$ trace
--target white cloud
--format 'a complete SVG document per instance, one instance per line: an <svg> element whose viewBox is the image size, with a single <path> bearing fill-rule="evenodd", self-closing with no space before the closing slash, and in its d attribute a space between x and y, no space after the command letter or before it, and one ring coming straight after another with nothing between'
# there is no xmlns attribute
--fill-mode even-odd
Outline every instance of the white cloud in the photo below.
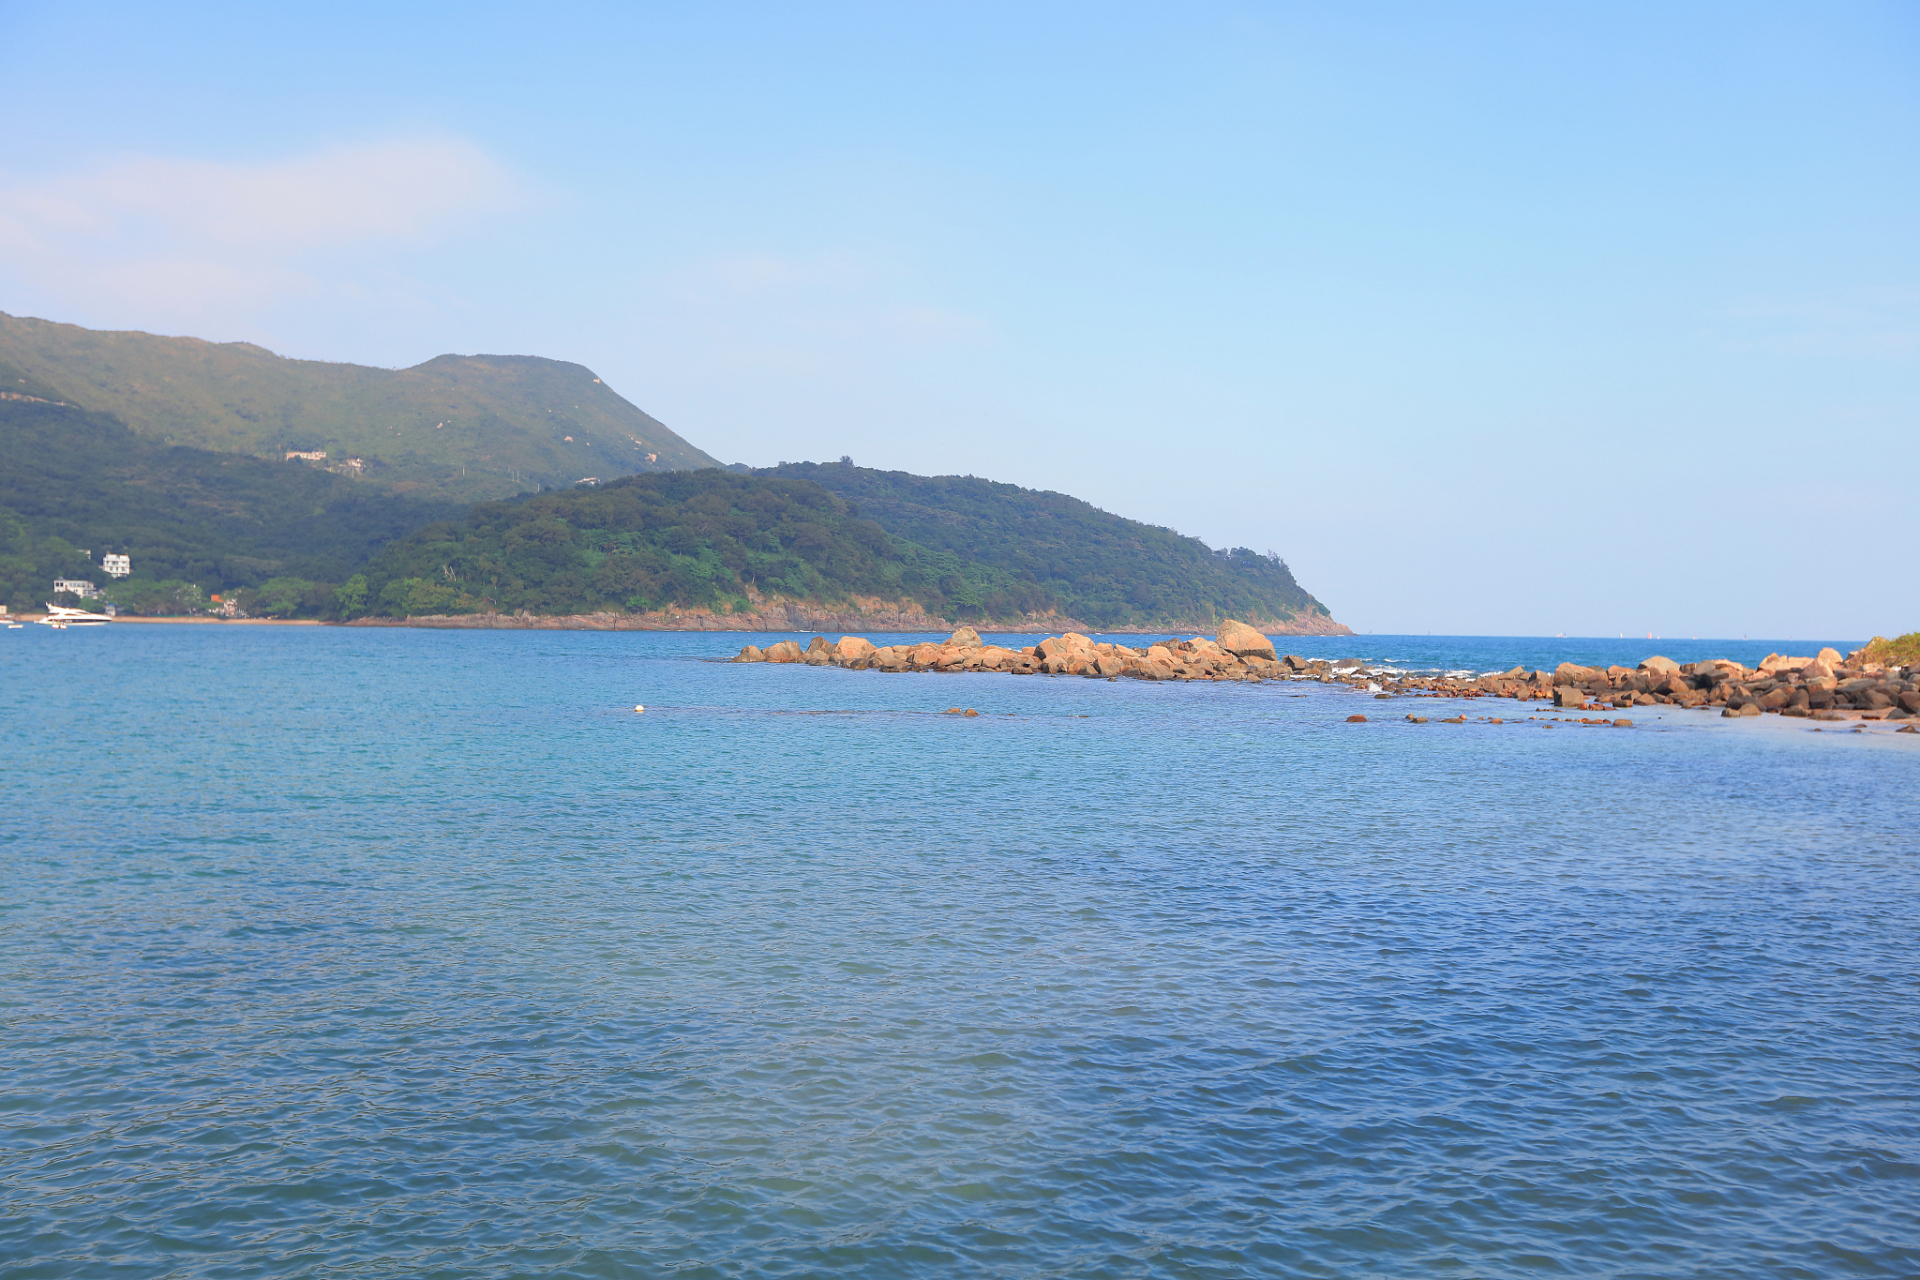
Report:
<svg viewBox="0 0 1920 1280"><path fill-rule="evenodd" d="M336 256L424 244L484 216L515 208L526 199L521 185L474 143L458 138L421 138L348 146L255 165L135 155L56 175L0 183L0 282L55 309L86 313L115 312L187 320L279 300L296 293L353 291L352 266L341 272ZM324 257L331 269L320 273L314 260Z"/></svg>

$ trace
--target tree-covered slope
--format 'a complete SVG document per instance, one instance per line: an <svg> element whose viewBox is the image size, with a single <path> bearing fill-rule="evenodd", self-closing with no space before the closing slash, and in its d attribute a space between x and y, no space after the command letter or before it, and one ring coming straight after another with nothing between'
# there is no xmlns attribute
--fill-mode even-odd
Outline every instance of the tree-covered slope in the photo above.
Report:
<svg viewBox="0 0 1920 1280"><path fill-rule="evenodd" d="M388 486L473 499L632 473L721 465L610 389L584 366L529 356L441 356L404 371L284 358L257 346L128 332L110 332L0 314L0 363L50 397L116 416L144 437L175 444L282 459L287 450L326 451L328 467L356 457L368 464L363 478Z"/></svg>
<svg viewBox="0 0 1920 1280"><path fill-rule="evenodd" d="M810 481L749 476L711 469L629 477L606 484L475 506L462 520L429 526L390 546L367 568L363 611L398 616L482 611L553 613L636 612L676 605L726 609L747 606L750 590L769 596L834 603L858 595L939 600L937 589L913 555L831 493Z"/></svg>
<svg viewBox="0 0 1920 1280"><path fill-rule="evenodd" d="M647 611L671 606L744 609L752 595L832 605L856 596L915 602L927 612L956 620L1016 622L1032 614L1063 614L1096 627L1163 628L1207 625L1227 616L1274 624L1325 615L1277 560L1247 552L1214 553L1195 540L1108 515L1074 499L985 482L801 465L748 475L713 470L651 475L478 506L462 520L424 528L383 551L366 571L363 611L393 616L519 610L550 614ZM858 493L858 502L828 489L828 479Z"/></svg>
<svg viewBox="0 0 1920 1280"><path fill-rule="evenodd" d="M1110 514L1074 497L970 477L929 477L836 464L790 463L755 474L811 480L851 502L892 535L971 566L967 578L950 592L961 604L994 615L1049 609L1103 628L1202 626L1229 616L1260 625L1295 623L1328 611L1299 585L1283 561L1242 548L1214 552L1198 539Z"/></svg>
<svg viewBox="0 0 1920 1280"><path fill-rule="evenodd" d="M19 611L47 601L54 577L78 577L105 584L98 562L107 551L130 554L136 581L125 590L167 579L197 584L205 594L286 577L340 583L384 545L420 526L460 511L462 505L398 496L296 464L173 446L140 436L106 415L31 399L0 398L0 600Z"/></svg>

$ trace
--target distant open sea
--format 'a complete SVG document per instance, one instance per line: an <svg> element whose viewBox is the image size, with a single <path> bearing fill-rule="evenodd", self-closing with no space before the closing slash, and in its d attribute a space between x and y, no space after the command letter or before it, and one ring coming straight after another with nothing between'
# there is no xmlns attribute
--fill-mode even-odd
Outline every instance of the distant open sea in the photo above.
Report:
<svg viewBox="0 0 1920 1280"><path fill-rule="evenodd" d="M1437 724L1455 703L1376 699L1322 684L1171 684L715 664L755 635L113 625L96 631L0 630L0 1279L185 1277L1812 1277L1920 1275L1920 735L1645 708L1631 730L1572 725L1507 700L1457 704L1507 723ZM1460 670L1815 651L1821 643L1358 636L1280 641L1294 652Z"/></svg>

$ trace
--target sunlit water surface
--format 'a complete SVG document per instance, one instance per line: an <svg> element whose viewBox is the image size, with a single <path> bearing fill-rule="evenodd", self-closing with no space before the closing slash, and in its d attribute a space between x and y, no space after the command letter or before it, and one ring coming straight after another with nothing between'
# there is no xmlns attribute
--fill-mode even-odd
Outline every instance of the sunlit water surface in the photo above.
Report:
<svg viewBox="0 0 1920 1280"><path fill-rule="evenodd" d="M1910 1276L1920 1272L1919 736L1646 710L1631 730L1548 722L1511 702L1462 704L1507 724L1409 724L1453 709L1314 685L1187 685L715 665L742 637L116 625L94 632L0 631L0 774L6 782L0 934L0 1277L673 1276L697 1277ZM1776 646L1368 637L1290 645L1447 668L1760 654Z"/></svg>

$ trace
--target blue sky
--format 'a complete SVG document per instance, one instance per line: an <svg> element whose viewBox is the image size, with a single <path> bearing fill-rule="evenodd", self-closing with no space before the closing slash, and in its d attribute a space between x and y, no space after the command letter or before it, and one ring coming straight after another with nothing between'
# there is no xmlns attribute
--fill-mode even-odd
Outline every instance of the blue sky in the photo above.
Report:
<svg viewBox="0 0 1920 1280"><path fill-rule="evenodd" d="M289 355L403 367L446 351L533 353L578 360L710 453L756 464L851 455L862 465L985 476L1063 492L1221 544L1278 550L1343 621L1371 631L1846 637L1920 627L1913 533L1920 390L1920 10L1909 4L1621 6L943 5L667 6L131 6L0 2L0 309L84 324L254 341Z"/></svg>

